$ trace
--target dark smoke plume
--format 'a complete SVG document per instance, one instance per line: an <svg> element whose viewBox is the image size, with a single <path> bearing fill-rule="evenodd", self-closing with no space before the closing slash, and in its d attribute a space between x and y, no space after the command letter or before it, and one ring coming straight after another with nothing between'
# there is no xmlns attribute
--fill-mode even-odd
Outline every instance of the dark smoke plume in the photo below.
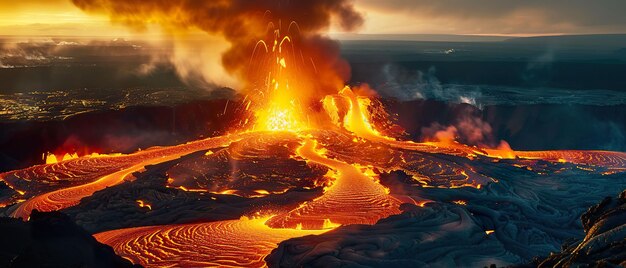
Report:
<svg viewBox="0 0 626 268"><path fill-rule="evenodd" d="M280 28L284 32L298 35L299 49L303 54L303 62L309 62L309 56L314 61L315 69L319 74L319 81L325 81L319 86L324 86L345 81L349 75L348 65L339 58L338 44L322 36L323 31L328 30L332 22L347 31L354 30L362 24L363 20L349 0L306 0L302 1L270 0L257 1L245 0L144 0L138 1L116 0L72 0L76 6L89 13L107 14L113 23L121 23L139 30L144 29L150 24L157 24L170 31L199 29L211 35L223 37L231 45L222 55L221 63L226 71L242 80L245 87L247 83L245 76L247 67L256 42L268 36L268 27ZM293 27L291 21L297 22L297 27Z"/></svg>

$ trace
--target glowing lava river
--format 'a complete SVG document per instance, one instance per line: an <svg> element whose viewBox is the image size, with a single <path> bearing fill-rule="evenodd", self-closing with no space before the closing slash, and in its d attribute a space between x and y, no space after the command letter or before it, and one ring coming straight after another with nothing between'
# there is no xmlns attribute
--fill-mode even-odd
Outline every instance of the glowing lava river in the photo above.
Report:
<svg viewBox="0 0 626 268"><path fill-rule="evenodd" d="M607 192L611 184L623 188L626 183L622 177L610 177L626 171L626 153L591 151L551 151L531 152L477 148L456 143L420 143L389 138L376 131L368 111L368 100L345 89L338 94L328 97L324 103L326 111L335 124L325 129L300 129L289 131L250 131L196 141L169 147L152 148L132 154L87 156L0 174L0 178L13 192L1 201L11 216L27 219L32 210L47 211L63 210L79 219L84 212L112 215L122 205L101 205L97 198L120 195L124 187L155 187L141 199L120 197L130 204L139 203L131 209L172 224L148 221L126 223L124 216L116 217L109 226L93 228L97 240L114 248L116 253L135 263L151 267L266 266L270 252L273 260L296 256L299 261L332 255L333 260L348 258L351 262L364 264L363 260L394 255L384 252L409 251L417 244L441 240L452 245L447 254L436 254L422 248L424 259L440 257L430 262L445 265L482 265L488 262L515 263L536 255L515 240L524 239L528 247L548 241L552 246L571 234L554 226L540 227L545 216L558 225L569 226L590 201L570 210L569 214L553 209L569 198L581 198L580 188L571 185L584 185ZM218 219L188 218L166 215L186 210L176 208L177 204L189 204L195 200L207 200L213 207L204 206L195 210L194 215L211 214L205 211L232 200L253 205L255 199L263 200L263 206L246 205L240 210L224 209L226 216ZM393 224L401 237L405 229L407 239L395 237L386 242L368 242L368 235L386 235L390 233L376 229L346 237L340 232L356 232L365 226L381 226L409 214L421 219L406 230L407 219ZM327 248L328 244L296 244L309 235L327 236L338 247L349 247L350 237L368 245L349 249L355 254L369 248L374 250L354 259ZM286 240L296 245L271 252ZM486 255L456 255L478 249ZM505 211L513 211L527 219L512 218ZM585 183L572 181L572 174L586 179ZM91 221L105 221L107 217L92 216ZM159 166L151 172L147 166Z"/></svg>
<svg viewBox="0 0 626 268"><path fill-rule="evenodd" d="M61 209L77 204L81 199L107 187L122 183L126 177L148 165L164 162L199 150L225 146L238 139L241 135L234 135L208 139L168 148L155 148L129 155L85 157L46 165L42 165L2 175L1 179L13 188L20 188L21 180L29 181L31 177L38 177L41 182L49 184L55 181L80 182L85 183L33 196L13 211L12 217L27 218L33 209L41 211L53 211ZM21 196L25 195L26 191L17 190Z"/></svg>
<svg viewBox="0 0 626 268"><path fill-rule="evenodd" d="M177 265L188 266L264 266L263 258L282 240L311 234L319 234L340 224L374 223L378 220L389 215L399 213L399 201L387 195L383 187L351 165L324 157L315 150L315 142L307 138L303 145L298 149L299 155L310 161L325 165L336 170L336 178L332 185L328 188L323 196L287 213L267 218L235 220L200 224L143 227L111 231L97 234L96 238L103 243L113 246L116 251L138 263L146 265L165 266Z"/></svg>

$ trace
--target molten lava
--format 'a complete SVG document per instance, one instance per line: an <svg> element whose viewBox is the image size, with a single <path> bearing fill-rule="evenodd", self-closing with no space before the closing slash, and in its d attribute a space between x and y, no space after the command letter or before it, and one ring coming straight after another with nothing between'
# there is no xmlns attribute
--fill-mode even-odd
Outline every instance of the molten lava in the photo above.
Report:
<svg viewBox="0 0 626 268"><path fill-rule="evenodd" d="M299 156L309 161L326 166L336 171L330 175L334 178L332 185L326 189L323 196L306 203L291 211L275 216L268 221L268 225L275 228L295 228L299 226L300 229L324 229L331 222L337 225L362 224L373 224L380 219L391 215L400 213L399 206L401 202L395 198L390 196L387 190L375 180L353 165L325 157L322 151L316 150L317 141L307 138L297 152Z"/></svg>
<svg viewBox="0 0 626 268"><path fill-rule="evenodd" d="M14 217L26 219L34 208L40 211L54 211L78 204L81 199L107 187L121 183L134 172L141 170L146 166L171 160L196 151L225 146L245 136L245 134L238 134L206 139L170 147L149 149L128 155L108 155L86 156L80 158L67 160L50 164L40 165L21 170L0 174L0 178L10 187L21 194L11 197L15 200L21 199L26 193L30 198L20 205L10 213ZM46 188L39 190L34 183L28 183L30 179L35 179L38 183L42 183L49 190L55 190L44 192ZM66 187L62 185L54 186L53 182L64 183ZM22 189L30 188L28 192Z"/></svg>
<svg viewBox="0 0 626 268"><path fill-rule="evenodd" d="M244 217L239 220L222 221L197 224L172 225L168 226L154 226L131 228L100 233L95 235L96 239L102 243L110 245L118 253L136 263L152 267L169 267L173 266L190 267L265 267L264 257L274 249L279 242L290 238L323 233L328 230L311 230L281 229L271 228L266 225L267 218L249 219Z"/></svg>

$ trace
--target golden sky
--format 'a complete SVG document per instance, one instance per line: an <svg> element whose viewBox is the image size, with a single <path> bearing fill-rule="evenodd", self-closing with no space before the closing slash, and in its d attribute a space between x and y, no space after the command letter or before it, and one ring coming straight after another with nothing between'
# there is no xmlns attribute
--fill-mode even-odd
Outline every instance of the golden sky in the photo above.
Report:
<svg viewBox="0 0 626 268"><path fill-rule="evenodd" d="M626 0L552 0L548 1L538 0L416 0L355 0L355 7L364 15L365 23L359 32L382 34L386 33L401 34L415 33L421 34L542 35L548 34L607 33L626 33L626 16L621 15L626 8ZM57 35L123 37L134 34L122 25L112 25L107 17L86 14L72 4L70 0L0 0L0 35L23 35L44 36Z"/></svg>
<svg viewBox="0 0 626 268"><path fill-rule="evenodd" d="M73 5L70 0L0 0L0 35L41 36L54 36L58 35L75 36L110 36L121 37L131 35L131 32L124 27L119 25L111 25L107 17L90 15L85 13Z"/></svg>

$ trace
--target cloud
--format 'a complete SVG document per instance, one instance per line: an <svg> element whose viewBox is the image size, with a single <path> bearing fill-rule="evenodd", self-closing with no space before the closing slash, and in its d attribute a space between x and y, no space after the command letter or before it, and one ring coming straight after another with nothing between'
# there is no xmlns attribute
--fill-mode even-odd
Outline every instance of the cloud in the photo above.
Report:
<svg viewBox="0 0 626 268"><path fill-rule="evenodd" d="M339 56L339 44L325 37L324 33L333 24L337 24L343 29L349 31L356 29L362 24L362 17L354 8L351 1L345 0L285 1L271 1L225 0L221 1L183 0L162 1L158 0L131 1L119 0L71 0L74 4L82 10L91 14L101 14L108 15L112 22L122 24L134 29L141 30L152 24L158 24L176 39L175 45L180 56L173 60L182 76L188 76L189 72L201 69L200 76L210 83L217 83L235 88L263 89L268 68L257 68L259 63L270 62L269 59L254 58L258 40L263 40L266 53L276 51L280 54L283 49L281 45L277 48L268 47L266 43L272 44L278 33L290 35L291 52L286 44L284 60L288 59L290 63L301 62L316 75L307 81L302 80L302 84L317 89L335 89L349 77L349 67ZM201 30L211 37L216 48L210 48L211 52L197 54L193 46L176 36L185 34L191 29ZM208 60L214 61L208 65L200 63ZM254 74L261 69L260 75ZM310 61L314 67L308 67ZM229 79L222 79L228 74Z"/></svg>
<svg viewBox="0 0 626 268"><path fill-rule="evenodd" d="M437 141L447 143L454 141L458 141L465 144L472 145L476 145L484 147L496 147L509 148L508 143L500 141L500 144L497 143L491 125L478 116L467 110L466 112L458 117L452 125L445 126L436 122L429 126L421 128L421 139L424 141Z"/></svg>
<svg viewBox="0 0 626 268"><path fill-rule="evenodd" d="M623 12L626 8L626 1L618 0L600 0L596 1L578 0L509 0L505 1L499 0L439 0L435 1L419 0L390 0L386 1L370 0L358 0L357 5L364 10L369 10L374 13L385 14L405 15L405 19L412 19L413 24L405 22L408 31L412 27L423 27L423 25L432 25L432 30L442 30L453 31L457 33L557 33L626 32L626 17Z"/></svg>

